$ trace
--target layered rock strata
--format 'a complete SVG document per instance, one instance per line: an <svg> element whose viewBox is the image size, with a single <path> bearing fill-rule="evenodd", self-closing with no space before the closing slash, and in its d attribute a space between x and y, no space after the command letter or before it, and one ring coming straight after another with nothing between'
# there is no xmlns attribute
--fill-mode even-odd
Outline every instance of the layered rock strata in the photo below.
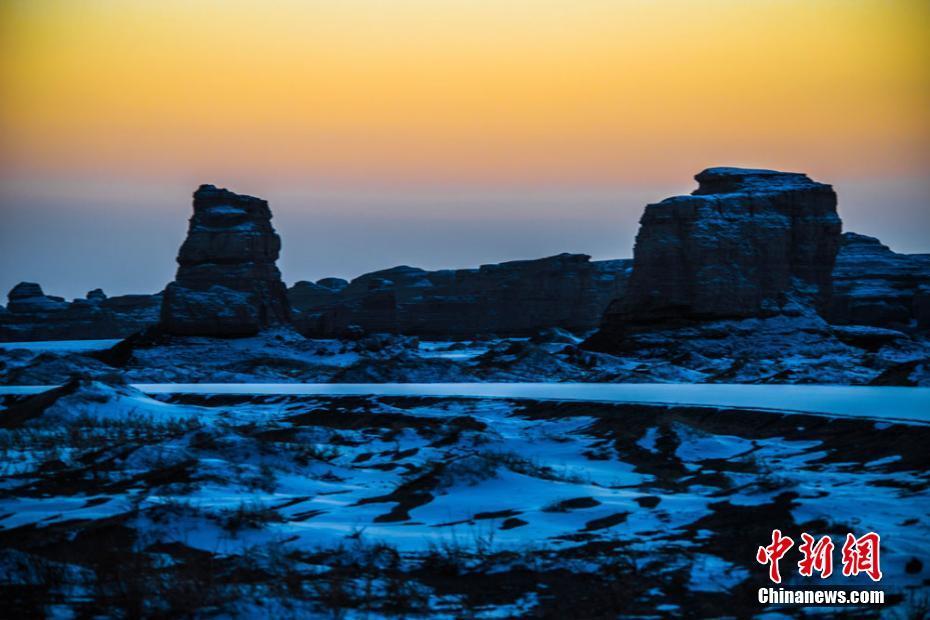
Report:
<svg viewBox="0 0 930 620"><path fill-rule="evenodd" d="M193 212L186 238L180 249L177 261L179 266L175 280L166 288L161 313L160 329L168 334L222 337L248 336L273 325L290 323L290 314L286 291L276 264L282 243L271 223L271 212L265 200L235 193L209 185L203 185L194 193Z"/></svg>
<svg viewBox="0 0 930 620"><path fill-rule="evenodd" d="M930 329L930 255L922 254L910 255L895 253L875 238L853 233L844 233L833 276L833 295L826 314L832 323L866 325L912 331Z"/></svg>
<svg viewBox="0 0 930 620"><path fill-rule="evenodd" d="M46 295L39 284L24 282L14 287L8 294L8 306L4 309L0 306L0 341L74 340L123 338L158 321L162 295L127 295L108 297L99 289L89 292L86 297L68 302L61 297Z"/></svg>
<svg viewBox="0 0 930 620"><path fill-rule="evenodd" d="M589 256L577 254L562 254L546 258L487 265L474 269L430 271L404 266L363 275L350 282L331 278L314 283L298 282L288 292L295 310L295 321L304 333L315 336L338 336L354 325L367 332L384 332L444 338L468 338L480 335L528 335L545 328L558 327L574 331L590 330L596 327L605 308L612 298L622 297L630 260L591 261Z"/></svg>
<svg viewBox="0 0 930 620"><path fill-rule="evenodd" d="M803 174L751 169L710 168L695 176L700 186L690 195L673 197L645 207L635 245L632 271L625 295L609 305L598 333L587 344L602 351L616 349L628 334L702 322L800 313L799 305L819 308L830 299L833 267L840 241L841 223L836 210L836 196L831 186L813 181Z"/></svg>

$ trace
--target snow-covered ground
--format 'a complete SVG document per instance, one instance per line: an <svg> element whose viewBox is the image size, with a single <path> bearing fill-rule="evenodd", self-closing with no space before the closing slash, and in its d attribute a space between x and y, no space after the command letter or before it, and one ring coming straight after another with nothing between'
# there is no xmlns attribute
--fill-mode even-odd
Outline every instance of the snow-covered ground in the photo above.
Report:
<svg viewBox="0 0 930 620"><path fill-rule="evenodd" d="M71 340L49 341L7 342L0 342L0 349L13 350L24 350L37 353L44 352L83 352L104 350L114 346L121 340L117 339L101 339L99 340Z"/></svg>
<svg viewBox="0 0 930 620"><path fill-rule="evenodd" d="M125 592L144 591L151 609L170 615L210 606L231 613L262 605L280 615L339 614L458 617L652 615L684 610L722 610L740 617L763 612L754 591L768 582L754 555L776 527L798 540L802 531L840 541L847 531L882 535L882 587L891 599L887 610L909 611L913 594L925 596L930 572L928 506L930 425L918 413L927 391L799 386L764 386L432 385L142 386L146 393L130 386L83 380L32 397L6 394L0 414L3 478L0 484L0 565L9 583L28 584L42 608L52 601L77 612L133 610ZM822 586L793 569L798 558L789 554L781 566L788 586ZM846 578L838 571L825 583L837 587L873 587L868 578ZM191 601L183 582L204 592Z"/></svg>
<svg viewBox="0 0 930 620"><path fill-rule="evenodd" d="M195 383L191 384L135 384L135 388L147 394L237 394L311 396L366 396L463 397L686 405L800 412L926 423L930 423L930 388L855 386L711 384L638 384L540 383L320 384L275 384L261 383L229 384ZM0 386L0 394L36 394L53 386Z"/></svg>
<svg viewBox="0 0 930 620"><path fill-rule="evenodd" d="M803 385L691 384L677 383L652 384L532 383L469 383L451 384L432 383L428 384L321 384L313 385L281 384L255 384L240 386L224 384L151 385L143 384L136 387L146 393L229 393L320 395L429 396L562 400L625 403L681 404L703 406L794 411L930 423L930 388Z"/></svg>
<svg viewBox="0 0 930 620"><path fill-rule="evenodd" d="M645 349L613 354L585 350L571 334L549 333L532 338L492 338L461 342L426 341L398 335L372 334L352 340L309 339L287 329L270 330L254 337L235 339L140 337L110 351L101 350L105 341L81 341L46 343L9 343L0 346L0 385L42 385L62 383L75 374L98 376L117 373L131 383L501 383L577 382L606 383L722 383L759 384L890 385L930 387L930 345L926 338L867 328L833 327L820 323L816 335L789 322L776 324L780 331L769 340L757 333L759 326L751 321L719 326L717 330L681 351L670 347L679 341L666 335Z"/></svg>

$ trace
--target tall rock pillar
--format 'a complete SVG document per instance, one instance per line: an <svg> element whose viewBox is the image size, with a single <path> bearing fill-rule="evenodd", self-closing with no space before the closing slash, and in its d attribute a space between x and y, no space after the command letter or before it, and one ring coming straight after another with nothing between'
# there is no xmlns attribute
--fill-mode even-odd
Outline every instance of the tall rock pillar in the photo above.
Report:
<svg viewBox="0 0 930 620"><path fill-rule="evenodd" d="M254 335L266 327L290 323L290 312L285 287L276 264L282 242L271 224L271 214L267 201L217 188L212 185L201 185L193 196L193 215L190 220L188 233L177 258L179 266L175 280L166 288L161 311L160 329L171 334L222 337Z"/></svg>

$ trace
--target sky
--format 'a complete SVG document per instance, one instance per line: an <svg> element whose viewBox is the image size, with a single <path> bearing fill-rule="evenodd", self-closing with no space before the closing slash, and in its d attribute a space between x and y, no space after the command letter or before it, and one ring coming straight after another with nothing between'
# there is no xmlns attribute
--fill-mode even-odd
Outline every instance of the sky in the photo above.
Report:
<svg viewBox="0 0 930 620"><path fill-rule="evenodd" d="M269 199L284 246L280 264L286 282L330 276L348 277L402 263L428 268L461 267L571 251L603 258L629 257L643 205L694 189L693 175L708 166L731 165L802 171L837 188L845 229L877 236L899 252L930 252L930 5L926 0L418 0L160 0L0 0L0 295L21 280L39 281L48 293L75 298L98 286L111 294L159 291L172 277L197 184L210 183Z"/></svg>

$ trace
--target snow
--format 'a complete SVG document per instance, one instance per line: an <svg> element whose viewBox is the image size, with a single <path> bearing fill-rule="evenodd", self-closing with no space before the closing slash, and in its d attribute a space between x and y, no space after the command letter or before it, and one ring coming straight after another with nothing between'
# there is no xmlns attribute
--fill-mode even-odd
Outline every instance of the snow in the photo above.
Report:
<svg viewBox="0 0 930 620"><path fill-rule="evenodd" d="M560 383L698 383L864 385L898 365L928 358L930 345L922 338L879 336L879 351L868 351L843 342L822 319L774 317L770 319L718 322L706 329L686 329L658 332L648 339L642 336L641 348L621 357L587 351L572 345L572 337L557 331L537 342L513 338L464 342L426 341L415 338L374 334L357 341L310 340L289 329L272 329L253 337L237 339L183 338L159 345L134 347L132 358L119 371L126 381L139 384L186 383L440 383L481 382ZM81 349L95 345L57 343L27 346L47 348L52 354L0 346L0 382L12 385L45 385L62 383L75 374L105 374L113 371ZM905 381L930 388L930 374L920 365ZM656 356L649 351L680 347L682 355ZM852 342L864 337L860 329L848 339ZM751 350L750 360L736 362ZM876 337L868 331L869 343Z"/></svg>
<svg viewBox="0 0 930 620"><path fill-rule="evenodd" d="M473 359L486 352L488 348L487 346L464 346L460 343L448 341L420 341L418 344L418 351L423 358L436 358L460 361L464 361Z"/></svg>
<svg viewBox="0 0 930 620"><path fill-rule="evenodd" d="M75 393L66 395L60 398L43 413L42 419L46 422L60 423L88 417L100 420L125 420L156 419L163 421L174 419L199 419L213 414L209 411L193 407L180 407L167 404L152 398L129 386L113 386L95 381L90 381Z"/></svg>
<svg viewBox="0 0 930 620"><path fill-rule="evenodd" d="M691 571L691 581L689 585L690 590L696 592L706 592L727 591L749 577L749 573L744 569L735 566L713 555L699 553L694 555Z"/></svg>
<svg viewBox="0 0 930 620"><path fill-rule="evenodd" d="M359 384L201 383L197 384L171 383L167 384L137 384L132 386L148 394L260 394L333 396L342 395L463 397L686 405L800 412L930 424L930 388L870 386L712 384L500 383ZM0 394L32 394L47 390L51 386L0 386Z"/></svg>
<svg viewBox="0 0 930 620"><path fill-rule="evenodd" d="M62 353L96 351L109 349L121 341L118 339L100 339L98 340L67 340L45 341L11 342L0 342L0 349L13 350L27 350L36 353L49 352Z"/></svg>
<svg viewBox="0 0 930 620"><path fill-rule="evenodd" d="M247 211L243 208L231 205L214 205L209 207L210 213L216 215L241 216L247 215Z"/></svg>
<svg viewBox="0 0 930 620"><path fill-rule="evenodd" d="M676 432L681 442L675 453L681 459L687 461L698 461L704 459L729 459L739 454L746 453L753 449L753 442L737 437L721 435L700 435L682 425L676 425Z"/></svg>
<svg viewBox="0 0 930 620"><path fill-rule="evenodd" d="M4 431L7 460L16 460L15 476L7 477L0 500L0 529L54 526L119 518L152 541L179 542L210 553L235 556L286 540L290 549L308 551L361 541L390 544L407 558L446 545L509 554L534 545L548 553L564 553L564 570L597 572L597 559L571 556L587 541L617 542L678 572L689 592L724 592L761 578L762 567L716 551L728 524L711 518L719 510L740 511L773 504L788 490L796 494L785 527L828 522L815 534L874 529L883 535L883 567L889 584L899 587L925 579L927 573L909 574L906 565L911 557L924 558L928 527L921 521L929 492L920 486L925 474L908 451L882 450L865 462L855 462L857 441L875 422L849 423L855 432L809 425L811 435L770 436L747 424L721 429L701 413L665 420L662 413L629 411L630 424L617 424L609 407L559 407L507 400L537 393L556 400L579 400L591 386L598 399L610 402L645 401L648 394L668 399L670 386L535 384L491 385L493 398L455 398L465 389L489 388L484 384L407 386L403 396L454 394L444 400L321 399L318 395L398 393L399 385L140 385L148 394L195 393L278 394L283 398L195 405L159 401L125 386L88 381L45 412L97 419L92 452L82 452L51 424ZM113 421L141 413L149 418L197 415L197 429L151 430L147 443L119 438L99 445ZM816 388L828 395L810 399L826 410L842 411L849 394L889 395L884 407L898 407L902 395L922 392L913 388ZM31 441L44 436L65 442L53 456L72 468L97 467L100 477L73 477L68 487L59 486L57 474L41 465L51 457ZM409 518L383 519L403 503L393 492L437 466L439 483L423 485L427 496L404 508ZM769 406L800 403L811 386L790 386L799 392L758 385L736 387ZM275 515L271 520L230 528L229 520L242 506ZM315 423L313 413L358 416L358 424ZM709 403L737 398L721 385L707 385ZM175 471L188 462L191 474L144 479L141 474ZM757 427L771 428L781 415L762 413ZM306 449L331 450L330 456L298 458ZM672 398L697 400L701 393L672 391ZM451 435L454 420L472 419L466 429ZM386 425L372 422L381 416L396 416ZM525 523L504 527L511 515ZM774 425L790 434L795 425Z"/></svg>

